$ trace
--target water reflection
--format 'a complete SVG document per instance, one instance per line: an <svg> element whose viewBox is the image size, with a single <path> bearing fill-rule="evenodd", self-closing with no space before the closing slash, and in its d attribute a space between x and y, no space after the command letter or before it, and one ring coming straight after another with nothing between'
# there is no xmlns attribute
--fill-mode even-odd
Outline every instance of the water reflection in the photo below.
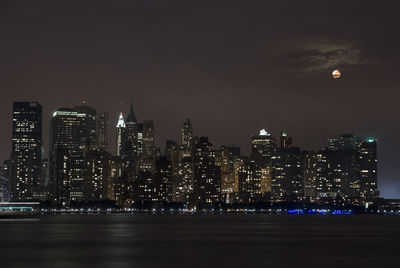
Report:
<svg viewBox="0 0 400 268"><path fill-rule="evenodd" d="M378 265L397 266L397 256L400 251L399 241L400 237L400 217L359 215L355 216L281 215L60 215L40 217L40 221L0 221L0 267L234 267L264 267L273 265L277 267L334 267L339 266L374 267Z"/></svg>

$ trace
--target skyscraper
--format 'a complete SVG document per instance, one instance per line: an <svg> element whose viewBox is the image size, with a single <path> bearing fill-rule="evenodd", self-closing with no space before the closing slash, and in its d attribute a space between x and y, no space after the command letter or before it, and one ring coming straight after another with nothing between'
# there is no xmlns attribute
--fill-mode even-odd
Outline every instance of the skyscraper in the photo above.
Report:
<svg viewBox="0 0 400 268"><path fill-rule="evenodd" d="M41 153L42 149L42 106L36 102L14 102L13 107L12 136L11 169L12 200L19 201L37 199L39 195L40 188L41 162L42 157Z"/></svg>
<svg viewBox="0 0 400 268"><path fill-rule="evenodd" d="M292 138L288 136L286 132L281 132L280 141L280 147L283 148L287 148L292 146Z"/></svg>
<svg viewBox="0 0 400 268"><path fill-rule="evenodd" d="M108 199L112 199L112 185L113 181L112 174L112 158L111 154L106 151L102 149L93 149L86 154L86 160L85 185L85 201L96 201Z"/></svg>
<svg viewBox="0 0 400 268"><path fill-rule="evenodd" d="M158 195L159 201L166 202L172 202L173 200L175 189L175 185L173 180L172 167L172 162L168 159L165 157L161 157L156 161L155 166L155 176L154 174L157 189L159 191L157 195Z"/></svg>
<svg viewBox="0 0 400 268"><path fill-rule="evenodd" d="M359 146L362 141L362 139L352 134L344 134L346 135L342 135L339 137L331 138L328 140L328 144L327 149L331 151L354 151L358 150Z"/></svg>
<svg viewBox="0 0 400 268"><path fill-rule="evenodd" d="M236 181L235 170L235 164L240 158L240 148L232 146L221 146L220 150L217 150L215 154L215 164L221 168L221 192L225 197L226 202L231 202L234 194L238 192L238 181Z"/></svg>
<svg viewBox="0 0 400 268"><path fill-rule="evenodd" d="M121 112L119 117L118 122L116 126L116 155L121 157L122 149L124 146L125 134L125 130L126 126L124 118L122 112Z"/></svg>
<svg viewBox="0 0 400 268"><path fill-rule="evenodd" d="M193 144L193 130L192 125L189 118L183 124L181 130L181 145L186 149L191 149Z"/></svg>
<svg viewBox="0 0 400 268"><path fill-rule="evenodd" d="M126 139L124 148L123 149L126 160L132 162L132 166L135 159L136 161L139 156L138 145L138 140L137 142L138 136L138 129L137 120L133 110L133 104L131 104L129 113L125 121L126 127L125 131L126 135L125 139Z"/></svg>
<svg viewBox="0 0 400 268"><path fill-rule="evenodd" d="M254 162L246 161L244 164L238 167L239 178L238 182L239 186L239 191L240 201L244 203L251 203L263 200L262 199L262 172L261 168L258 164Z"/></svg>
<svg viewBox="0 0 400 268"><path fill-rule="evenodd" d="M181 159L178 164L178 168L176 178L176 183L175 198L174 196L175 201L180 202L188 202L190 197L193 193L194 185L194 173L193 158L189 157L190 156L186 156L182 158Z"/></svg>
<svg viewBox="0 0 400 268"><path fill-rule="evenodd" d="M253 135L251 138L251 143L252 145L250 159L261 166L269 166L270 164L271 158L272 156L275 152L277 147L275 138L270 135L265 129L261 129L258 135Z"/></svg>
<svg viewBox="0 0 400 268"><path fill-rule="evenodd" d="M50 183L51 187L50 192L53 201L65 205L69 204L72 201L82 201L84 198L85 162L85 156L92 146L96 132L95 110L89 107L79 107L77 108L61 108L54 112L51 121L51 132L50 136L51 140L50 147Z"/></svg>
<svg viewBox="0 0 400 268"><path fill-rule="evenodd" d="M368 139L361 143L358 153L357 162L357 176L360 183L360 190L361 200L363 204L371 204L376 200L379 195L377 188L377 141L373 139Z"/></svg>
<svg viewBox="0 0 400 268"><path fill-rule="evenodd" d="M301 163L301 150L297 147L292 147L291 140L284 132L281 136L281 148L280 146L271 158L271 188L272 200L275 202L283 202L292 203L301 201L303 198L303 187Z"/></svg>
<svg viewBox="0 0 400 268"><path fill-rule="evenodd" d="M357 170L358 156L363 139L360 138L351 134L346 134L339 137L330 138L328 144L323 153L325 155L327 164L326 169L326 173L322 176L326 178L323 186L329 191L325 193L325 197L321 199L328 199L323 203L335 203L337 204L342 203L344 204L349 203L358 205L362 201L360 200L361 192L360 194L361 182L359 176L357 176Z"/></svg>
<svg viewBox="0 0 400 268"><path fill-rule="evenodd" d="M313 151L303 151L302 154L302 161L301 165L302 169L303 189L303 193L306 201L310 202L314 202L315 201L316 189L316 177L317 169L316 171L317 159L317 153Z"/></svg>
<svg viewBox="0 0 400 268"><path fill-rule="evenodd" d="M143 122L142 151L142 157L145 158L153 158L155 150L154 145L154 122L150 120L144 120Z"/></svg>
<svg viewBox="0 0 400 268"><path fill-rule="evenodd" d="M109 147L108 135L109 125L109 121L108 114L106 113L100 113L97 118L97 129L98 143L98 147L101 149L108 151Z"/></svg>
<svg viewBox="0 0 400 268"><path fill-rule="evenodd" d="M207 137L200 137L196 143L194 147L194 193L196 197L196 204L203 205L212 205L221 201L220 195L221 183L221 174L220 167L215 165L215 150L213 145L209 142Z"/></svg>

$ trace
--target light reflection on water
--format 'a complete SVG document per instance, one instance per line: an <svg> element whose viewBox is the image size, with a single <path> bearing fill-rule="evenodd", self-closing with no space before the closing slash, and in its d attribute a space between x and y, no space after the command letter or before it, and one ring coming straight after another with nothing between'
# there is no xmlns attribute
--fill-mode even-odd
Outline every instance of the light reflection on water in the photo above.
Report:
<svg viewBox="0 0 400 268"><path fill-rule="evenodd" d="M0 267L162 267L292 267L373 267L385 265L389 267L397 267L397 256L400 251L400 217L392 216L376 216L358 215L354 216L284 215L59 215L57 216L45 216L28 221L0 220Z"/></svg>

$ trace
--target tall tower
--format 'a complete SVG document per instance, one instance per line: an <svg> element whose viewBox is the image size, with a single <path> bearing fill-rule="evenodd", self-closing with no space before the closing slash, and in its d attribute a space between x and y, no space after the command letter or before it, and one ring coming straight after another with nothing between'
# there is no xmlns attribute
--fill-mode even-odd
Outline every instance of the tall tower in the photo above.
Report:
<svg viewBox="0 0 400 268"><path fill-rule="evenodd" d="M51 121L51 131L50 136L51 140L50 147L50 186L51 196L53 200L60 204L66 205L73 201L80 201L84 199L85 159L85 154L90 148L94 140L96 126L95 115L95 110L89 107L82 106L73 108L61 108L54 112Z"/></svg>
<svg viewBox="0 0 400 268"><path fill-rule="evenodd" d="M292 138L288 136L286 132L281 132L280 141L280 147L283 148L288 148L292 146Z"/></svg>
<svg viewBox="0 0 400 268"><path fill-rule="evenodd" d="M133 104L131 104L129 113L125 121L126 129L125 128L126 136L126 143L123 150L124 150L124 157L130 159L128 160L133 162L133 161L137 159L139 155L138 146L138 129L137 120L133 110Z"/></svg>
<svg viewBox="0 0 400 268"><path fill-rule="evenodd" d="M357 164L357 173L358 179L360 183L360 191L361 199L364 204L370 204L374 202L378 198L379 194L377 188L377 141L373 139L368 139L361 143L358 153Z"/></svg>
<svg viewBox="0 0 400 268"><path fill-rule="evenodd" d="M107 151L109 149L108 138L108 133L109 123L108 114L106 113L100 113L97 118L97 129L98 143L99 148Z"/></svg>
<svg viewBox="0 0 400 268"><path fill-rule="evenodd" d="M213 145L209 142L207 137L200 137L198 142L196 143L194 153L194 193L198 204L207 205L211 205L220 202L221 184L221 168L215 165L215 150Z"/></svg>
<svg viewBox="0 0 400 268"><path fill-rule="evenodd" d="M301 152L300 148L296 147L286 147L284 148L279 148L276 152L271 158L271 164L272 168L271 173L271 188L272 200L275 202L284 202L288 203L301 202L303 195L303 187L301 163Z"/></svg>
<svg viewBox="0 0 400 268"><path fill-rule="evenodd" d="M123 146L125 131L126 126L122 112L121 111L118 122L116 126L116 154L117 156L121 156L121 154Z"/></svg>
<svg viewBox="0 0 400 268"><path fill-rule="evenodd" d="M143 157L146 158L152 158L154 155L154 122L150 120L147 120L143 121L143 130L142 143Z"/></svg>
<svg viewBox="0 0 400 268"><path fill-rule="evenodd" d="M192 125L189 118L183 124L183 125L181 129L181 144L184 148L189 149L193 148L192 147L193 131Z"/></svg>
<svg viewBox="0 0 400 268"><path fill-rule="evenodd" d="M82 106L74 106L73 109L74 111L83 115L84 117L84 127L82 130L82 140L87 151L97 147L98 143L97 130L96 124L97 126L97 121L96 119L97 113L95 109L90 107L90 106L85 105L84 101Z"/></svg>
<svg viewBox="0 0 400 268"><path fill-rule="evenodd" d="M39 197L38 193L40 184L41 167L42 131L42 106L36 102L13 102L12 138L11 171L12 199L16 201L31 200Z"/></svg>
<svg viewBox="0 0 400 268"><path fill-rule="evenodd" d="M269 166L270 164L271 158L272 156L275 152L277 148L275 138L270 135L265 129L261 129L258 135L254 135L251 137L251 141L252 145L250 159L261 166Z"/></svg>
<svg viewBox="0 0 400 268"><path fill-rule="evenodd" d="M332 202L329 200L333 200L336 202L348 203L350 200L350 203L358 205L360 202L360 179L357 175L356 168L357 170L358 153L362 142L362 138L350 134L346 134L339 137L331 138L329 140L328 146L325 148L324 153L326 157L327 164L326 169L326 174L322 177L326 177L325 190L327 190L319 200L328 199L324 202Z"/></svg>

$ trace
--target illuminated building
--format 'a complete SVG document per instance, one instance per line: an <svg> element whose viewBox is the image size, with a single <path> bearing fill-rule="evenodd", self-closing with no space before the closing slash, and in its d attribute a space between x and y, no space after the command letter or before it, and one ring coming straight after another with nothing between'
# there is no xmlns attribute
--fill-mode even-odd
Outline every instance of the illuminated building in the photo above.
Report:
<svg viewBox="0 0 400 268"><path fill-rule="evenodd" d="M143 123L142 142L142 157L145 158L153 158L155 150L154 149L154 122L150 120L144 120Z"/></svg>
<svg viewBox="0 0 400 268"><path fill-rule="evenodd" d="M274 154L277 148L275 138L270 135L265 129L261 129L258 135L253 135L251 138L251 143L252 145L250 159L251 160L261 166L269 166L270 164L272 155Z"/></svg>
<svg viewBox="0 0 400 268"><path fill-rule="evenodd" d="M77 113L84 114L84 127L82 130L82 135L81 139L83 139L85 147L86 150L90 150L98 147L97 125L97 113L95 109L88 106L83 101L83 105L79 106L74 106L73 108Z"/></svg>
<svg viewBox="0 0 400 268"><path fill-rule="evenodd" d="M133 166L135 161L136 160L137 160L139 156L138 145L138 129L137 120L133 110L133 105L131 104L130 110L127 117L125 121L126 128L125 129L125 141L123 151L124 151L123 155L123 159L125 159L125 161L129 161L131 166Z"/></svg>
<svg viewBox="0 0 400 268"><path fill-rule="evenodd" d="M238 193L238 181L236 181L235 172L235 163L240 157L240 148L231 146L221 146L221 149L215 152L215 164L220 167L221 171L221 193L225 196L226 202L230 202L230 197L234 193Z"/></svg>
<svg viewBox="0 0 400 268"><path fill-rule="evenodd" d="M176 178L176 183L175 196L174 198L176 202L188 202L190 196L193 192L194 186L194 170L193 159L190 157L184 157L180 159L178 166L178 170Z"/></svg>
<svg viewBox="0 0 400 268"><path fill-rule="evenodd" d="M326 163L318 163L320 172L318 173L316 186L317 202L324 204L334 204L338 205L345 204L359 205L362 201L362 180L359 165L363 158L359 158L362 148L361 144L365 144L362 139L351 134L347 134L336 138L331 138L326 149L318 153L325 159ZM376 169L371 166L372 171Z"/></svg>
<svg viewBox="0 0 400 268"><path fill-rule="evenodd" d="M165 157L161 157L156 161L155 166L155 177L156 187L158 192L157 194L159 201L164 202L172 202L174 197L175 189L175 184L173 176L172 171L173 170L171 161Z"/></svg>
<svg viewBox="0 0 400 268"><path fill-rule="evenodd" d="M35 199L35 196L39 196L40 186L41 166L42 156L41 152L42 148L42 106L36 102L13 102L13 108L12 131L11 173L12 201L22 201Z"/></svg>
<svg viewBox="0 0 400 268"><path fill-rule="evenodd" d="M281 143L284 147L280 147L271 158L271 190L272 200L275 202L281 202L292 203L302 201L303 197L302 172L301 165L301 152L299 147L291 147L291 138L289 143L285 142ZM289 139L286 135L282 137L287 140Z"/></svg>
<svg viewBox="0 0 400 268"><path fill-rule="evenodd" d="M49 194L49 162L47 158L42 158L41 168L40 181L40 191L37 192L34 199L42 201L48 200Z"/></svg>
<svg viewBox="0 0 400 268"><path fill-rule="evenodd" d="M324 150L316 152L315 173L315 202L319 204L329 204L342 205L349 202L353 203L357 203L358 190L352 192L350 187L352 183L355 189L358 188L356 185L354 173L354 152L350 151L349 152L341 151L331 151Z"/></svg>
<svg viewBox="0 0 400 268"><path fill-rule="evenodd" d="M125 144L124 142L125 140L125 132L126 126L124 118L122 113L121 111L116 127L116 154L117 156L121 156L122 150Z"/></svg>
<svg viewBox="0 0 400 268"><path fill-rule="evenodd" d="M96 149L89 151L86 155L86 163L85 186L85 201L96 201L109 199L113 198L112 188L111 186L113 182L112 173L112 158L111 154L106 151L102 149Z"/></svg>
<svg viewBox="0 0 400 268"><path fill-rule="evenodd" d="M281 132L280 141L280 147L283 148L287 148L292 146L292 138L288 136L286 132Z"/></svg>
<svg viewBox="0 0 400 268"><path fill-rule="evenodd" d="M360 183L360 196L363 204L370 204L376 201L379 195L377 188L377 141L373 139L368 139L362 142L358 151L357 158L357 178Z"/></svg>
<svg viewBox="0 0 400 268"><path fill-rule="evenodd" d="M302 168L303 190L304 196L306 201L311 202L311 203L315 201L316 189L316 183L317 167L316 169L317 161L317 153L313 151L303 151L302 154L302 162L301 164Z"/></svg>
<svg viewBox="0 0 400 268"><path fill-rule="evenodd" d="M354 151L358 150L359 146L362 141L362 139L352 134L345 134L335 138L330 138L328 143L327 150L332 151Z"/></svg>
<svg viewBox="0 0 400 268"><path fill-rule="evenodd" d="M5 160L0 167L0 202L9 202L10 200L10 175L9 166L10 164L9 160Z"/></svg>
<svg viewBox="0 0 400 268"><path fill-rule="evenodd" d="M186 149L190 151L191 151L193 144L193 129L189 118L183 124L182 128L181 129L181 145Z"/></svg>
<svg viewBox="0 0 400 268"><path fill-rule="evenodd" d="M156 157L160 155L159 150L154 145L154 122L150 120L146 120L142 123L137 124L137 146L135 150L137 153L137 160L135 164L136 168L136 174L140 171L151 171L154 175Z"/></svg>
<svg viewBox="0 0 400 268"><path fill-rule="evenodd" d="M149 171L139 171L137 178L133 182L133 201L137 204L142 204L146 203L150 204L162 202L162 196L159 195L162 194L162 184L156 179L158 179L155 174Z"/></svg>
<svg viewBox="0 0 400 268"><path fill-rule="evenodd" d="M215 165L215 150L212 144L209 142L207 137L200 137L194 146L194 193L197 199L195 204L204 205L212 205L221 201L220 195L221 191L221 172L219 167Z"/></svg>
<svg viewBox="0 0 400 268"><path fill-rule="evenodd" d="M108 192L113 196L113 198L119 206L128 207L132 204L133 200L133 178L129 177L123 160L118 156L113 159L111 169L112 184Z"/></svg>
<svg viewBox="0 0 400 268"><path fill-rule="evenodd" d="M84 201L85 172L85 156L88 151L95 147L96 121L95 114L95 110L89 107L81 106L71 108L61 108L54 112L51 120L50 147L50 190L51 200L63 205L67 205L72 201Z"/></svg>
<svg viewBox="0 0 400 268"><path fill-rule="evenodd" d="M262 167L260 168L261 174L261 193L265 196L269 196L271 191L271 167Z"/></svg>
<svg viewBox="0 0 400 268"><path fill-rule="evenodd" d="M251 162L246 161L244 164L238 167L238 187L240 199L241 203L251 203L263 200L262 199L262 175L261 168L257 163Z"/></svg>
<svg viewBox="0 0 400 268"><path fill-rule="evenodd" d="M99 148L104 150L108 151L109 147L108 137L109 121L108 114L106 113L102 113L98 115L97 120L97 128L98 144Z"/></svg>

